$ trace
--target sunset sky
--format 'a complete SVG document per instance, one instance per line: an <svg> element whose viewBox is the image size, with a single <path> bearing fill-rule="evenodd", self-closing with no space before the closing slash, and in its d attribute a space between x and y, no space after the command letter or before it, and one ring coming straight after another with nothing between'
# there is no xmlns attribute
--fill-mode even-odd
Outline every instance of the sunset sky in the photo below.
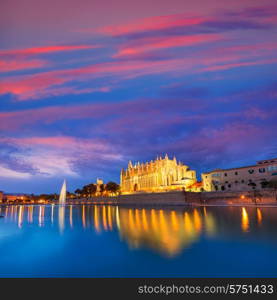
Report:
<svg viewBox="0 0 277 300"><path fill-rule="evenodd" d="M277 157L277 4L276 0L243 0L237 1L219 0L166 0L115 0L90 1L86 0L2 0L0 6L0 189L6 192L40 193L47 192L58 192L63 179L67 179L70 191L96 180L98 177L119 182L120 169L127 166L128 161L148 161L161 154L176 155L177 159L197 170L198 174L208 170L254 164L256 160Z"/></svg>

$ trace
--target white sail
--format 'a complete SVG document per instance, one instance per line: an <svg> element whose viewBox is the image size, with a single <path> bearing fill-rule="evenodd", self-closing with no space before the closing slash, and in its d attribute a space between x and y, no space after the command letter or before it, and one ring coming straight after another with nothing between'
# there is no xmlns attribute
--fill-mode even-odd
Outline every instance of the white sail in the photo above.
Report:
<svg viewBox="0 0 277 300"><path fill-rule="evenodd" d="M60 193L59 200L59 204L65 204L66 200L66 181L64 180Z"/></svg>

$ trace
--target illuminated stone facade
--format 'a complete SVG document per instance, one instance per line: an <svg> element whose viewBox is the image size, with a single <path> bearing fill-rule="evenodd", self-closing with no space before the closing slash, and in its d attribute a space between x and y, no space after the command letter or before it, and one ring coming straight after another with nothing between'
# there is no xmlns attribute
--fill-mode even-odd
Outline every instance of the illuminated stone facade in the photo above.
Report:
<svg viewBox="0 0 277 300"><path fill-rule="evenodd" d="M245 191L254 189L259 190L263 190L263 183L272 180L277 180L277 159L271 159L267 160L258 161L256 165L227 169L217 169L213 171L201 174L202 178L203 187L205 191Z"/></svg>
<svg viewBox="0 0 277 300"><path fill-rule="evenodd" d="M194 183L196 182L196 172L189 169L189 167L179 162L177 162L175 157L171 160L166 154L164 158L159 157L155 161L151 161L143 164L137 163L134 165L130 161L126 170L122 169L120 178L121 180L121 192L124 194L139 192L157 192L175 190L185 190Z"/></svg>

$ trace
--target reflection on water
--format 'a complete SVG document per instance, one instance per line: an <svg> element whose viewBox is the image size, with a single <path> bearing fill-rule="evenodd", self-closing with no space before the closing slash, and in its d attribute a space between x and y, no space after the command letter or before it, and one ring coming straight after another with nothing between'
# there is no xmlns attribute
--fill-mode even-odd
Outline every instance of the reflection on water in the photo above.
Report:
<svg viewBox="0 0 277 300"><path fill-rule="evenodd" d="M251 234L251 230L255 231L258 228L263 228L265 208L252 208L248 207L236 208L226 208L223 215L218 209L207 207L179 209L166 209L154 208L150 209L142 208L129 208L113 206L96 206L88 205L76 206L72 205L66 206L58 206L52 205L48 206L42 205L37 206L12 205L10 206L1 206L1 214L5 215L4 222L15 222L20 229L31 224L36 224L40 227L55 226L59 227L59 233L63 234L65 230L74 230L81 227L84 230L94 230L98 235L108 231L115 231L119 233L120 238L128 244L131 249L144 248L153 250L167 256L173 257L185 250L198 241L201 235L211 239L219 234L224 230L224 234L232 233L234 230L243 234Z"/></svg>
<svg viewBox="0 0 277 300"><path fill-rule="evenodd" d="M245 208L243 206L242 211L242 217L241 226L243 231L247 232L249 229L249 219L248 214Z"/></svg>
<svg viewBox="0 0 277 300"><path fill-rule="evenodd" d="M262 213L260 208L257 208L257 221L260 226L262 223Z"/></svg>

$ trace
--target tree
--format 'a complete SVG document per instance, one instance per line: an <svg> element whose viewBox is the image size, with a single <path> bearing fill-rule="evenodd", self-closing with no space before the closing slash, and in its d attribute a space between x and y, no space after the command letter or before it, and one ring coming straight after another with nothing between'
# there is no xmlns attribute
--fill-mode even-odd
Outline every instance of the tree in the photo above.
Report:
<svg viewBox="0 0 277 300"><path fill-rule="evenodd" d="M80 197L82 193L82 190L78 188L78 189L75 190L75 195L76 193L77 197Z"/></svg>
<svg viewBox="0 0 277 300"><path fill-rule="evenodd" d="M97 186L95 184L91 183L92 184L85 185L82 189L82 196L91 197L95 194L97 190Z"/></svg>
<svg viewBox="0 0 277 300"><path fill-rule="evenodd" d="M118 194L120 189L120 186L116 183L111 181L107 183L105 188L107 192L110 192L112 194Z"/></svg>

